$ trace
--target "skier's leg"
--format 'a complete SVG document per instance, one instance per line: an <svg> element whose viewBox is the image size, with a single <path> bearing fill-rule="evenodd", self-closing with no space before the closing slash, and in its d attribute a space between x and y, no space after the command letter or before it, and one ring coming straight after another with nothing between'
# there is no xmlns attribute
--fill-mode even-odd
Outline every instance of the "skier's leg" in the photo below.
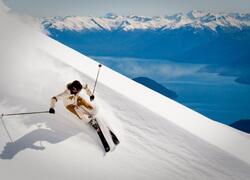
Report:
<svg viewBox="0 0 250 180"><path fill-rule="evenodd" d="M74 114L80 119L82 118L78 115L78 114L75 109L77 107L74 105L69 105L65 107L70 111L70 112Z"/></svg>
<svg viewBox="0 0 250 180"><path fill-rule="evenodd" d="M96 108L93 106L87 101L80 97L78 97L77 103L77 107L78 107L80 112L81 110L83 114L87 114L88 115L90 119L95 118L97 111L96 113Z"/></svg>
<svg viewBox="0 0 250 180"><path fill-rule="evenodd" d="M97 122L96 118L92 118L94 117L88 114L90 113L86 113L86 112L83 108L73 105L68 105L66 108L71 112L77 116L78 118L83 120L91 125L96 131L101 141L106 152L108 152L110 149L109 145L105 138L105 137L102 132L100 128L98 123ZM91 116L90 118L88 117Z"/></svg>
<svg viewBox="0 0 250 180"><path fill-rule="evenodd" d="M87 124L89 121L89 119L85 116L89 116L85 114L87 113L85 113L79 110L79 108L75 105L69 105L65 107L69 110L69 111L75 115L80 119L85 121Z"/></svg>
<svg viewBox="0 0 250 180"><path fill-rule="evenodd" d="M90 114L80 106L81 107L77 106L75 108L76 113L77 113L81 120L84 120L87 124L91 119L90 118Z"/></svg>
<svg viewBox="0 0 250 180"><path fill-rule="evenodd" d="M80 97L78 97L77 102L77 106L83 106L87 109L91 111L91 110L95 108L88 102L82 98Z"/></svg>
<svg viewBox="0 0 250 180"><path fill-rule="evenodd" d="M95 118L97 113L96 109L94 107L92 110L88 110L85 106L78 106L76 109L77 112L80 112L77 114L81 113L79 114L83 114L89 118L90 120Z"/></svg>

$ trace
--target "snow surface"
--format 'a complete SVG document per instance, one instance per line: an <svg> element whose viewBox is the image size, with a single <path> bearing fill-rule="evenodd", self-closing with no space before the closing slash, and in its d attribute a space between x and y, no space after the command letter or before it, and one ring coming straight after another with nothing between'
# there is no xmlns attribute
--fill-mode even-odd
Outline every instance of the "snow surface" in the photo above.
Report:
<svg viewBox="0 0 250 180"><path fill-rule="evenodd" d="M208 13L200 11L191 11L186 14L180 13L170 16L161 16L149 17L132 15L126 16L119 16L112 13L109 13L103 17L94 17L86 16L88 17L74 16L43 18L41 20L41 24L46 28L52 28L60 30L87 31L85 30L91 31L108 30L106 31L119 30L129 31L140 30L154 30L161 29L165 30L182 28L187 26L190 27L202 29L209 29L215 31L217 27L230 28L236 28L241 29L250 26L250 21L249 14L231 13Z"/></svg>
<svg viewBox="0 0 250 180"><path fill-rule="evenodd" d="M0 134L0 178L10 180L18 179L33 180L56 179L65 180L72 179L76 180L81 179L97 180L102 179L129 179L144 180L161 179L190 180L199 179L223 179L248 180L250 175L250 137L237 130L209 119L196 112L141 85L104 66L101 70L100 76L96 91L95 105L98 109L98 120L109 125L121 140L121 144L112 152L104 155L102 146L95 132L88 126L65 110L61 102L57 104L55 115L47 114L5 117L1 119ZM1 63L0 70L0 112L9 113L48 110L50 97L62 91L67 83L77 79L87 83L93 87L98 65L95 61L65 46L46 36L37 30L26 25L15 17L2 11L0 15L0 59Z"/></svg>

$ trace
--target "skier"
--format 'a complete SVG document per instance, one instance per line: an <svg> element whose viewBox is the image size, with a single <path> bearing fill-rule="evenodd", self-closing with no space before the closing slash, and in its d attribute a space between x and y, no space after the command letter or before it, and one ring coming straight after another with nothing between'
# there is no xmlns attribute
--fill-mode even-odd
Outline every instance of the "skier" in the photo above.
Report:
<svg viewBox="0 0 250 180"><path fill-rule="evenodd" d="M76 115L79 119L83 120L88 123L92 118L95 114L95 110L91 103L82 98L79 94L83 87L90 98L90 101L93 101L95 97L89 89L87 84L84 84L84 86L77 80L76 80L71 83L67 84L66 90L63 92L57 95L52 97L51 100L49 112L51 113L55 113L55 105L58 100L63 100L64 106L72 113Z"/></svg>
<svg viewBox="0 0 250 180"><path fill-rule="evenodd" d="M79 95L82 89L84 89L89 97L90 97L90 101L94 101L95 97L89 88L87 84L83 84L83 85L77 80L76 80L68 84L67 85L65 91L57 95L52 97L51 99L49 112L53 114L55 113L55 106L57 101L59 100L63 100L64 105L69 111L75 115L80 119L91 125L97 132L102 142L106 152L110 150L109 146L100 128L95 116L96 116L96 110L92 104L88 101L83 98ZM119 144L119 140L117 138L111 130L109 130L111 136L113 141L115 145Z"/></svg>

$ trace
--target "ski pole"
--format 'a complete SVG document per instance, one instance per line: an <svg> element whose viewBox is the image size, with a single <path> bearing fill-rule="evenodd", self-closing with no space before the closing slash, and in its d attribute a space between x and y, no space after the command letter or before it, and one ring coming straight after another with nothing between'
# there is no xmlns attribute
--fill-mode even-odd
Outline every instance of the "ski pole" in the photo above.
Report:
<svg viewBox="0 0 250 180"><path fill-rule="evenodd" d="M32 114L36 114L49 113L49 111L41 111L37 112L30 112L20 113L6 114L2 113L1 117L8 116L22 115Z"/></svg>
<svg viewBox="0 0 250 180"><path fill-rule="evenodd" d="M1 121L6 133L8 136L11 142L13 142L13 140L9 131L8 130L8 129L5 123L3 117L3 113L1 116Z"/></svg>
<svg viewBox="0 0 250 180"><path fill-rule="evenodd" d="M95 82L93 90L93 94L94 96L96 86L97 84L98 76L99 78L100 68L103 66L100 64L99 63L98 68L99 66L97 76Z"/></svg>

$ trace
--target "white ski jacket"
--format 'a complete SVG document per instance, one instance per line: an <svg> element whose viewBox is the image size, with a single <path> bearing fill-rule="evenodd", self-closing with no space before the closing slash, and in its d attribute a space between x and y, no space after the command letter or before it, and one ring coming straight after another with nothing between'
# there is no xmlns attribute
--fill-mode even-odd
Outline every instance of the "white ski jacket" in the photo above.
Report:
<svg viewBox="0 0 250 180"><path fill-rule="evenodd" d="M76 105L77 107L77 101L79 98L83 98L79 95L80 93L80 92L76 94L71 94L70 90L67 87L66 90L63 92L57 95L52 97L51 99L50 106L51 108L55 108L56 103L58 100L62 100L65 107L69 106L70 105ZM89 89L87 84L83 84L83 88L86 92L88 96L89 96L93 95L90 89Z"/></svg>

